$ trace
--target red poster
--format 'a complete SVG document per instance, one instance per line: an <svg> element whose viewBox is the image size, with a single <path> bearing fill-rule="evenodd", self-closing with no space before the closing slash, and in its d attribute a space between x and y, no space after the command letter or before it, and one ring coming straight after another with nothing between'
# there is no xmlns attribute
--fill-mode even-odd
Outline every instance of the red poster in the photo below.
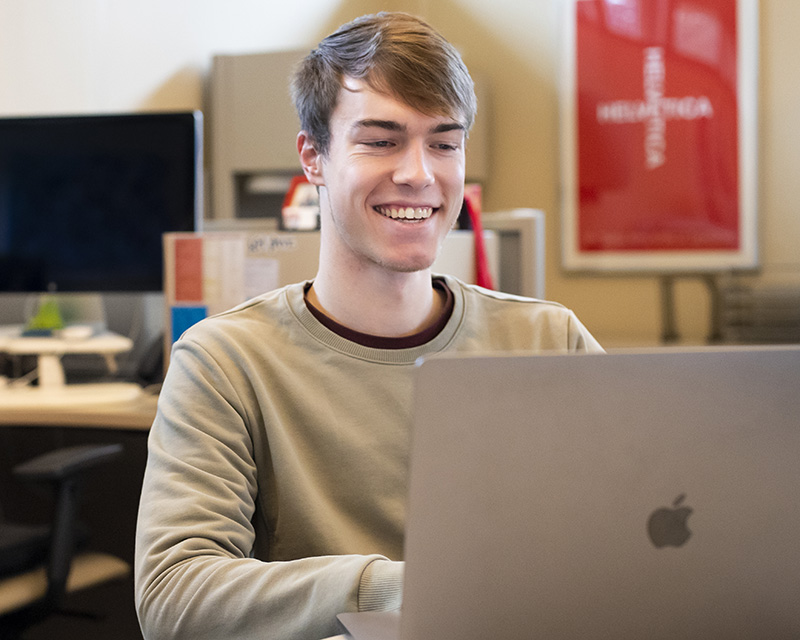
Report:
<svg viewBox="0 0 800 640"><path fill-rule="evenodd" d="M572 148L566 150L572 163L572 178L565 204L572 219L566 226L566 266L592 266L594 257L601 268L611 267L672 270L670 265L680 270L708 267L751 266L755 259L753 229L743 208L751 196L744 186L742 152L742 124L739 102L746 79L741 73L742 37L737 7L747 0L575 0L570 16L571 50L569 112Z"/></svg>

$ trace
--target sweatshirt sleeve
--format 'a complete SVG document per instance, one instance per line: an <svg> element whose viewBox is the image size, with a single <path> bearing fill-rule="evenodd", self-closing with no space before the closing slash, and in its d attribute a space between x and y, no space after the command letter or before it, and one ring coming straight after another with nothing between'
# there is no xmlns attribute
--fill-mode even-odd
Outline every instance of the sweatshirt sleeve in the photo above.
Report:
<svg viewBox="0 0 800 640"><path fill-rule="evenodd" d="M172 639L323 638L338 633L335 615L343 611L398 608L402 582L402 564L377 555L348 555L313 557L271 563L252 557L256 544L253 522L256 512L258 486L253 444L237 394L220 371L215 371L195 344L191 350L176 348L159 402L158 413L149 437L147 463L140 504L136 539L135 586L136 607L144 637L148 640Z"/></svg>

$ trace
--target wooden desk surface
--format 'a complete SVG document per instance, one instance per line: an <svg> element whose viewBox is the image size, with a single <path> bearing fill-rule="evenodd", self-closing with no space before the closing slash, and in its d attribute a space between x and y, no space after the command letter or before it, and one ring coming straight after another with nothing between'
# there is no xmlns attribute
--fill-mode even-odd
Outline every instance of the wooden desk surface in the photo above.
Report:
<svg viewBox="0 0 800 640"><path fill-rule="evenodd" d="M144 394L139 398L125 403L91 406L77 406L65 408L41 408L7 409L0 408L0 426L55 426L139 430L148 431L156 414L157 396Z"/></svg>

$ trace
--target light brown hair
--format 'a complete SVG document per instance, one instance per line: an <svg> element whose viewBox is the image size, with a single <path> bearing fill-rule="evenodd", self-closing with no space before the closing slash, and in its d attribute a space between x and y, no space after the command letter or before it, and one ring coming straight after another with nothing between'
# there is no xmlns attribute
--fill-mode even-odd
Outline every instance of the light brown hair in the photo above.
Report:
<svg viewBox="0 0 800 640"><path fill-rule="evenodd" d="M419 111L431 115L442 115L457 118L468 131L474 120L477 107L473 82L457 50L428 24L416 17L404 13L382 12L372 15L363 16L344 25L323 40L299 65L292 79L291 87L293 100L300 119L301 128L309 134L319 153L326 154L330 141L329 123L345 77L363 80L374 90L392 96Z"/></svg>

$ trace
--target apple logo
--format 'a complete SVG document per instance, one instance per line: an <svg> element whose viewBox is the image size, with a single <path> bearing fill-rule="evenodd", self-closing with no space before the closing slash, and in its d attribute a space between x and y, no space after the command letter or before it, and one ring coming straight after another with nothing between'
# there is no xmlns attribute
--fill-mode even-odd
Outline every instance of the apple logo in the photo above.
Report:
<svg viewBox="0 0 800 640"><path fill-rule="evenodd" d="M663 507L655 510L649 517L647 527L649 536L654 546L658 548L667 547L679 547L686 543L692 534L687 525L687 521L693 510L687 506L681 506L687 495L681 493L676 499L671 507Z"/></svg>

